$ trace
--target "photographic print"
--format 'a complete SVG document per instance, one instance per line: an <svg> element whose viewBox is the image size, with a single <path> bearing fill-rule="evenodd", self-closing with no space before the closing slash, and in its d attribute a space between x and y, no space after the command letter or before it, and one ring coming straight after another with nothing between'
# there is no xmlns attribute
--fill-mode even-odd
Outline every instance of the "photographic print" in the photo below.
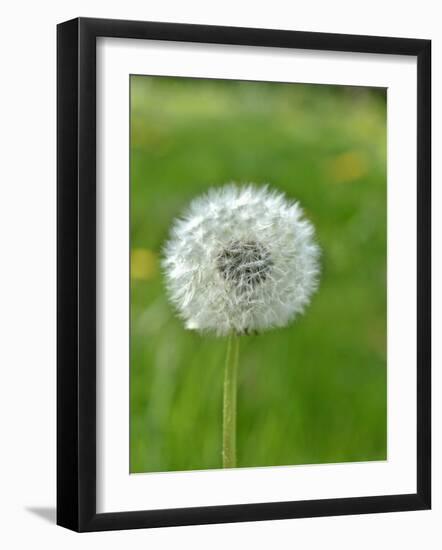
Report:
<svg viewBox="0 0 442 550"><path fill-rule="evenodd" d="M431 509L431 41L419 39L137 21L76 18L57 26L57 524L79 532L421 510Z"/></svg>
<svg viewBox="0 0 442 550"><path fill-rule="evenodd" d="M386 267L386 88L381 88L130 75L130 472L135 473L376 461L387 460Z"/></svg>

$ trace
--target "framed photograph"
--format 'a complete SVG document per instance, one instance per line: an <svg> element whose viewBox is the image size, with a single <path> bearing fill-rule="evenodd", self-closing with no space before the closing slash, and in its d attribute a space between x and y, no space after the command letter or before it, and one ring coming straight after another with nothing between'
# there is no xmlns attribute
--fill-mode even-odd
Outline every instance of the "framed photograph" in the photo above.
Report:
<svg viewBox="0 0 442 550"><path fill-rule="evenodd" d="M430 509L430 40L80 18L58 25L58 424L57 523L76 532Z"/></svg>

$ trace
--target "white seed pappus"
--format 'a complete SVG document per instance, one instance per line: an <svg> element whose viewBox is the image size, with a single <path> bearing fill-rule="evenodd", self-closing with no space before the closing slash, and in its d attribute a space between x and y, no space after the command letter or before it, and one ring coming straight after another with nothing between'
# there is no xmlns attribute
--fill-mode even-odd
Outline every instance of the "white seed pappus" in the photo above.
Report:
<svg viewBox="0 0 442 550"><path fill-rule="evenodd" d="M231 183L219 188L212 188L205 194L193 200L182 216L173 222L170 237L164 248L162 262L169 298L188 329L213 332L220 336L235 332L239 334L262 331L287 325L303 312L318 285L319 267L319 249L314 238L314 227L304 217L300 205L267 186L239 185Z"/></svg>

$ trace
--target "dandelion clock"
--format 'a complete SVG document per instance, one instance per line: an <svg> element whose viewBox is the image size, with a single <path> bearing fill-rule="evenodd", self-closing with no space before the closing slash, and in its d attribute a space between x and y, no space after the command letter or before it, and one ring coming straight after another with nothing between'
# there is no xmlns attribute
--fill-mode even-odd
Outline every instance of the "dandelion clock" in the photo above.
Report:
<svg viewBox="0 0 442 550"><path fill-rule="evenodd" d="M239 351L239 336L258 333L285 326L294 321L305 310L318 284L319 267L318 263L319 249L315 242L313 225L304 217L300 205L267 186L229 184L219 188L211 189L205 194L193 200L181 217L175 220L172 226L169 239L165 246L162 262L169 298L187 329L227 338L227 353L224 382L223 423L223 466L229 468L236 467L236 385Z"/></svg>

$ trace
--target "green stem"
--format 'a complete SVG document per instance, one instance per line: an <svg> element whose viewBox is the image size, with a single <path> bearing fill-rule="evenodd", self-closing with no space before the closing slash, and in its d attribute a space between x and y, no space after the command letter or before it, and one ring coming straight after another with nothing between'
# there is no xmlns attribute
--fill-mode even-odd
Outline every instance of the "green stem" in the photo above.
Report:
<svg viewBox="0 0 442 550"><path fill-rule="evenodd" d="M236 467L236 433L237 399L237 373L239 350L239 335L232 333L228 338L224 380L223 422L223 447L222 452L223 464L223 468L232 468Z"/></svg>

